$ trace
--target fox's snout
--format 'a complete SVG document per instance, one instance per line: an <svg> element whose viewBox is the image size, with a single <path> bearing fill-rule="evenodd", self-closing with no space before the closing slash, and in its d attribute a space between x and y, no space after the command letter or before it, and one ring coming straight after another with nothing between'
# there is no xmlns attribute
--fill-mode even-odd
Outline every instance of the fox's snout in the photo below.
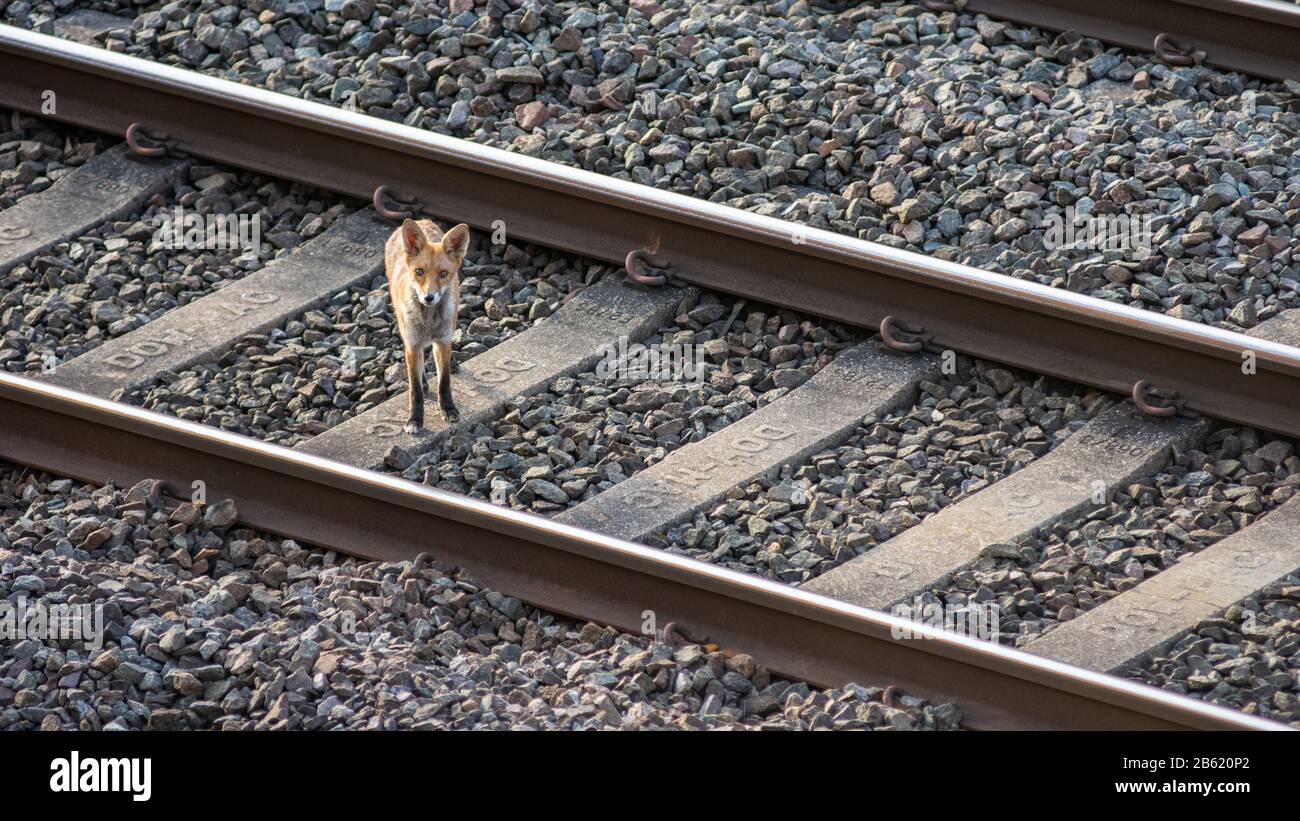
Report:
<svg viewBox="0 0 1300 821"><path fill-rule="evenodd" d="M416 304L425 307L435 307L447 302L454 302L456 298L453 292L453 286L451 282L439 283L426 276L423 281L417 278L413 278L410 283Z"/></svg>

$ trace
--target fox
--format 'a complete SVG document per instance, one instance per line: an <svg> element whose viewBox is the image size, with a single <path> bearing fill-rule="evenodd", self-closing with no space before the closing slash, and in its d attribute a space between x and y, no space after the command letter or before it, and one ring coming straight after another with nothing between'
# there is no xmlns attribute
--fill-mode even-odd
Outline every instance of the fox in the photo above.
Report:
<svg viewBox="0 0 1300 821"><path fill-rule="evenodd" d="M453 400L451 386L451 358L453 334L457 327L460 291L460 269L468 251L470 233L467 224L458 224L445 233L430 220L415 220L407 218L388 238L385 248L385 264L390 296L403 345L408 381L409 417L403 431L416 434L424 427L424 403L428 388L425 366L428 349L432 347L437 368L439 409L447 422L459 421L459 412Z"/></svg>

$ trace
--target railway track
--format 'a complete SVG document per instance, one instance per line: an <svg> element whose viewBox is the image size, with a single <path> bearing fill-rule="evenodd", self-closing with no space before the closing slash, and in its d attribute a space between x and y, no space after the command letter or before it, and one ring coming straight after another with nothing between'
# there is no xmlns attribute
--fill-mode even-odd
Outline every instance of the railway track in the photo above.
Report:
<svg viewBox="0 0 1300 821"><path fill-rule="evenodd" d="M1028 3L1021 0L973 0L965 8L997 18L1030 24L1055 31L1075 31L1109 42L1140 50L1150 50L1173 65L1188 65L1200 61L1256 75L1278 79L1293 79L1300 75L1300 67L1289 44L1299 20L1289 4L1280 3L1203 0L1160 2L1094 4L1061 0ZM923 7L942 9L948 7L942 3L922 3Z"/></svg>
<svg viewBox="0 0 1300 821"><path fill-rule="evenodd" d="M347 193L370 193L397 178L412 189L441 173L438 215L488 228L502 214L512 234L614 262L659 238L681 279L661 287L639 288L614 277L577 277L557 288L491 344L462 351L455 385L463 419L414 436L401 432L403 398L395 389L333 406L285 437L292 450L109 400L150 401L178 414L160 386L209 377L243 357L272 372L304 356L289 329L350 291L370 292L380 272L377 247L392 226L353 202L310 238L257 269L73 356L35 380L0 374L5 416L0 456L85 481L158 479L180 489L201 478L211 498L236 498L242 522L324 548L384 561L409 560L425 550L541 607L635 631L647 609L763 660L773 669L821 684L867 681L962 704L969 726L1265 727L1273 724L1104 675L1151 660L1239 603L1267 593L1285 603L1300 563L1284 535L1295 516L1295 456L1287 439L1270 437L1225 451L1222 421L1148 416L1077 383L1126 392L1144 378L1178 390L1183 406L1211 417L1295 436L1296 315L1284 312L1245 335L1173 320L813 230L792 243L787 224L618 183L328 109L5 31L0 60L35 59L68 82L57 119L125 133L132 112L173 99L171 132L185 152L299 180ZM561 409L559 379L586 385L605 345L683 332L725 340L758 362L744 387L756 394L652 439L669 447L632 448L615 478L560 461L497 486L482 471L509 473L517 464L461 466L450 474L502 488L500 500L552 515L549 521L402 480L395 473L439 485L460 444L497 423L533 431L530 447L588 420ZM916 488L880 486L923 514L882 531L855 527L853 544L832 544L807 578L785 578L771 556L762 559L787 586L632 542L698 548L712 510L722 502L774 504L749 535L762 540L775 516L816 505L801 482L843 467L859 471L829 492L854 496L873 480L868 467L897 466L932 444L957 460L965 447L985 454L959 493L928 506L912 501ZM1185 498L1190 472L1232 481L1233 498L1206 497L1217 530L1182 527L1184 550L1112 561L1128 582L1102 579L1102 601L1056 590L1050 554L1024 549L1026 539L1057 526L1078 531L1102 502L1176 486ZM135 157L115 146L1 212L0 274L8 273L163 192L190 159ZM916 596L976 596L987 574L1016 575L1055 593L1021 632L1024 652L941 633L928 642L899 642L888 635L901 621L880 612ZM960 441L974 431L956 412L967 397L985 414L1013 391L1046 394L1013 443ZM887 351L869 334L740 304L708 287L896 334L882 311L925 322L929 350ZM32 78L9 72L3 102L32 109ZM1063 388L1009 372L966 354L1073 379ZM94 98L109 81L128 81L132 90L108 112ZM642 396L641 414L700 399ZM343 144L358 161L339 175L325 156ZM269 131L256 152L224 141L257 133L251 122ZM494 175L479 201L467 169ZM957 374L944 370L949 350L964 354ZM619 220L575 227L568 215ZM1254 354L1258 372L1242 374L1242 352ZM292 166L276 143L293 134ZM374 348L356 336L348 349ZM809 271L792 285L788 270Z"/></svg>

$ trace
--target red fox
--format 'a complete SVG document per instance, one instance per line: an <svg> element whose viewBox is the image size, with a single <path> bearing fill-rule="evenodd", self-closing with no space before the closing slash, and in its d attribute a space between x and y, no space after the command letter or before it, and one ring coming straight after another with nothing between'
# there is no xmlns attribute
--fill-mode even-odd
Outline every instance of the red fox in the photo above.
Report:
<svg viewBox="0 0 1300 821"><path fill-rule="evenodd" d="M431 220L406 220L386 241L385 260L389 291L403 344L409 385L409 419L403 430L412 434L422 429L424 421L424 402L428 387L425 372L425 359L428 347L432 344L437 365L439 407L447 422L457 422L459 414L452 398L450 378L452 336L456 328L459 305L459 271L468 250L469 227L460 223L444 234Z"/></svg>

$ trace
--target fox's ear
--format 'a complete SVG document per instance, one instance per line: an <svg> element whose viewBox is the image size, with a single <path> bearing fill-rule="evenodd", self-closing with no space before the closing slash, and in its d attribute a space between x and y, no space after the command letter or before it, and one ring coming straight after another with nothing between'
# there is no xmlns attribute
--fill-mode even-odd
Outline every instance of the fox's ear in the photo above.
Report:
<svg viewBox="0 0 1300 821"><path fill-rule="evenodd" d="M408 254L415 254L420 250L425 241L424 235L418 224L414 220L407 218L403 223L401 227L403 245Z"/></svg>
<svg viewBox="0 0 1300 821"><path fill-rule="evenodd" d="M459 264L467 255L470 236L467 224L458 224L447 232L444 236L442 242L443 251Z"/></svg>

